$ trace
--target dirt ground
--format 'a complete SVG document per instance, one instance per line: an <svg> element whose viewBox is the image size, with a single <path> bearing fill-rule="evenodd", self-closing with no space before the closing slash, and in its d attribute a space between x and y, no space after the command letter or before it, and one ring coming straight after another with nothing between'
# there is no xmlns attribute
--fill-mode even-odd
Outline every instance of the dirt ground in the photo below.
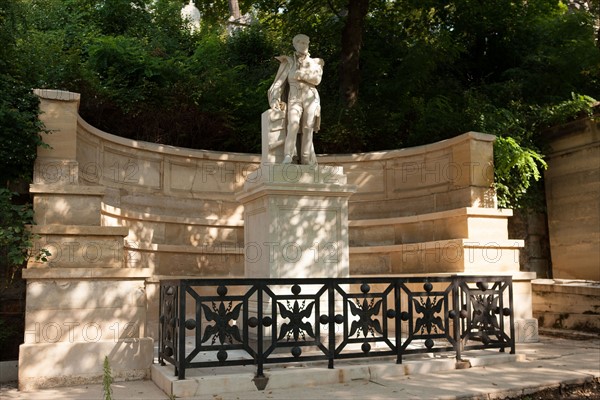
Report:
<svg viewBox="0 0 600 400"><path fill-rule="evenodd" d="M597 379L584 385L577 385L561 386L560 388L548 389L531 394L517 397L511 397L507 399L514 400L576 400L583 399L600 400L600 383Z"/></svg>

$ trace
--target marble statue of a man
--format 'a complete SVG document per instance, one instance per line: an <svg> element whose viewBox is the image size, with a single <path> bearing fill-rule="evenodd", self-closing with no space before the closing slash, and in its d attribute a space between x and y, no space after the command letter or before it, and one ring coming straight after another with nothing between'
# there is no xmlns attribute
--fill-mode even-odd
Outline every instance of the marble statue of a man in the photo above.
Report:
<svg viewBox="0 0 600 400"><path fill-rule="evenodd" d="M316 157L313 142L313 133L318 132L320 125L321 108L319 94L316 87L321 81L322 77L324 61L318 58L311 58L308 51L309 45L309 37L303 34L298 34L293 39L293 45L296 51L292 56L279 56L275 58L281 62L274 81L268 92L270 107L274 110L287 110L287 132L284 147L284 155L283 164L290 164L295 153L296 140L300 127L302 128L302 138L299 158L301 164L316 165Z"/></svg>

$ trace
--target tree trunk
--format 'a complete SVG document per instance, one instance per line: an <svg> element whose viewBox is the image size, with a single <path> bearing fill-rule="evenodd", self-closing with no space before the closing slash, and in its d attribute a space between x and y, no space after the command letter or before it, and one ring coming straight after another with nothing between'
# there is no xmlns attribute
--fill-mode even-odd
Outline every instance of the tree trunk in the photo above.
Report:
<svg viewBox="0 0 600 400"><path fill-rule="evenodd" d="M363 32L364 22L368 9L369 0L348 0L348 13L342 33L341 64L340 65L340 92L341 98L347 108L351 108L356 104L358 97L360 78L360 72L359 63Z"/></svg>
<svg viewBox="0 0 600 400"><path fill-rule="evenodd" d="M240 11L239 6L238 0L229 0L229 9L231 18L236 21L240 19L241 15Z"/></svg>

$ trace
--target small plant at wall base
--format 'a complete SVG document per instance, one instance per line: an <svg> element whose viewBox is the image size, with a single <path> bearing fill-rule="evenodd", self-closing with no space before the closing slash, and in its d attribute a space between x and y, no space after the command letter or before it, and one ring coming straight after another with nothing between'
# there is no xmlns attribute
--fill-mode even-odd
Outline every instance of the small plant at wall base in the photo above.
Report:
<svg viewBox="0 0 600 400"><path fill-rule="evenodd" d="M110 364L109 361L108 356L105 356L103 366L103 381L102 383L104 400L112 400L112 388L111 386L113 382L113 378L111 372Z"/></svg>

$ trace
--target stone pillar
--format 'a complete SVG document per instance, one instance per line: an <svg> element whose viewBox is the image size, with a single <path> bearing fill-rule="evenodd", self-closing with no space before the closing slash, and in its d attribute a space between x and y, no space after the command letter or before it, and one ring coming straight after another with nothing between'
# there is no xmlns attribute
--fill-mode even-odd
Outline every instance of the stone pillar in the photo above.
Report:
<svg viewBox="0 0 600 400"><path fill-rule="evenodd" d="M145 337L146 304L145 279L150 275L147 268L125 268L124 238L128 233L128 228L119 226L102 226L101 210L105 187L80 185L77 157L77 127L79 94L52 90L35 90L41 101L41 119L51 133L43 137L49 148L39 148L34 173L34 183L29 187L34 199L33 254L46 249L50 254L47 261L30 260L22 275L27 282L24 344L20 345L19 364L19 389L24 391L38 388L98 382L102 382L104 357L108 356L113 375L116 380L148 377L153 357L153 340Z"/></svg>
<svg viewBox="0 0 600 400"><path fill-rule="evenodd" d="M348 198L355 192L356 186L346 184L346 178L341 167L297 165L264 164L249 176L242 191L237 193L236 198L244 205L245 241L245 276L255 278L290 278L345 277L349 275L348 226Z"/></svg>

